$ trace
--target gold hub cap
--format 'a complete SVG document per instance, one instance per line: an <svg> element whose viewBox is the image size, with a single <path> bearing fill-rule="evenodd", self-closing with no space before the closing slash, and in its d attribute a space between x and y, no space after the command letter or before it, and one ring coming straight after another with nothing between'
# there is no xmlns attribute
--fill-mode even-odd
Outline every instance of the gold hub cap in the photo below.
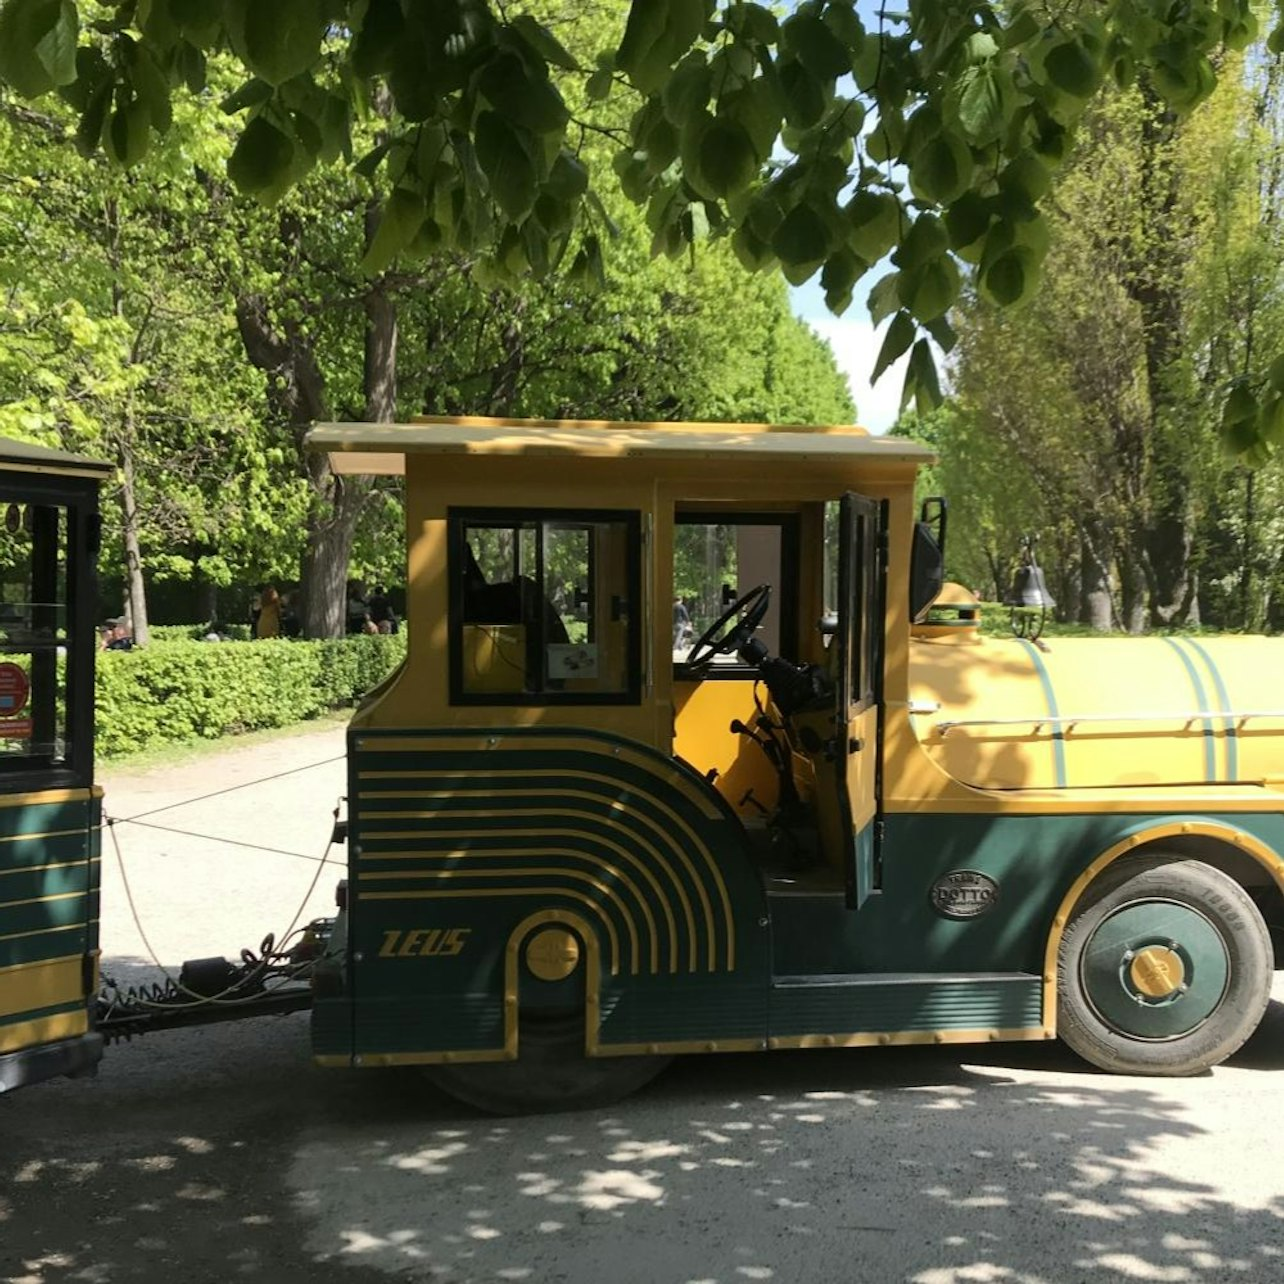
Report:
<svg viewBox="0 0 1284 1284"><path fill-rule="evenodd" d="M1131 983L1139 993L1155 999L1167 997L1179 988L1185 979L1185 967L1179 955L1170 949L1157 946L1153 946L1139 952L1132 960L1129 966Z"/></svg>
<svg viewBox="0 0 1284 1284"><path fill-rule="evenodd" d="M525 954L527 967L536 978L546 981L559 981L571 975L579 964L580 948L577 939L565 928L553 927L538 932L528 943Z"/></svg>

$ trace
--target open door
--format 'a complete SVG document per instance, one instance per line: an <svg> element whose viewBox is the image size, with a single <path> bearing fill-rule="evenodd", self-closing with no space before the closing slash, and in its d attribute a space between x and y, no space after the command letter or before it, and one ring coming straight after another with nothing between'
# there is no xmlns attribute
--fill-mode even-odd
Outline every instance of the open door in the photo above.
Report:
<svg viewBox="0 0 1284 1284"><path fill-rule="evenodd" d="M846 887L849 907L858 909L881 882L880 762L882 672L886 565L885 544L885 504L848 492L841 501L840 514L838 656L839 675L836 706L838 776L846 844Z"/></svg>

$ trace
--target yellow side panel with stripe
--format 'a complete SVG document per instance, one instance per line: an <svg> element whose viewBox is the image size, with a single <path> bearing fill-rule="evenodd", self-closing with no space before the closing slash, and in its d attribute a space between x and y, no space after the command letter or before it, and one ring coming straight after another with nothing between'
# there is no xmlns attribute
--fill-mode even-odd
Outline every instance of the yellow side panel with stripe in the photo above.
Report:
<svg viewBox="0 0 1284 1284"><path fill-rule="evenodd" d="M1032 789L1170 785L1284 780L1284 651L1278 639L1219 637L1213 638L1054 638L1041 647L1012 638L962 642L918 640L911 644L910 707L919 744L940 768L960 782L982 789Z"/></svg>

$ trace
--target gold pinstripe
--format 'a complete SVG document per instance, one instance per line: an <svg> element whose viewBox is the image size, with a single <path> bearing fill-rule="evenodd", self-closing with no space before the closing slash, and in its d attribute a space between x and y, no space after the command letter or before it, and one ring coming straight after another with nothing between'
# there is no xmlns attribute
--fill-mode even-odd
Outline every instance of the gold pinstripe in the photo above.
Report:
<svg viewBox="0 0 1284 1284"><path fill-rule="evenodd" d="M8 869L0 869L0 878L11 875L58 870L60 869L79 868L101 864L101 857L94 857L82 857L72 860L38 865L18 866Z"/></svg>
<svg viewBox="0 0 1284 1284"><path fill-rule="evenodd" d="M0 843L6 843L26 840L47 839L51 838L76 836L83 837L90 833L101 832L101 826L82 826L76 828L57 831L50 831L35 833L22 833L10 835L0 836Z"/></svg>
<svg viewBox="0 0 1284 1284"><path fill-rule="evenodd" d="M14 940L46 935L57 932L77 930L85 930L89 927L97 925L98 919L70 924L54 926L1 935L0 941Z"/></svg>
<svg viewBox="0 0 1284 1284"><path fill-rule="evenodd" d="M89 788L75 789L58 789L0 796L0 808L30 805L44 805L75 801L85 801L102 797L102 787L96 785ZM84 832L79 829L70 832Z"/></svg>
<svg viewBox="0 0 1284 1284"><path fill-rule="evenodd" d="M636 924L625 900L606 884L583 871L541 866L532 868L477 869L452 869L365 871L358 874L358 883L396 882L469 877L488 878L533 876L546 877L566 876L582 880L601 890L611 902L617 906L629 927L633 953L633 972L638 972L638 934ZM600 866L623 883L637 900L649 929L649 961L652 974L659 973L658 935L654 918L639 888L615 867L603 861L598 861ZM525 849L510 849L484 851L428 852L415 853L420 859L466 856L481 856L506 859L528 855ZM539 855L584 857L584 853L566 849L543 849Z"/></svg>
<svg viewBox="0 0 1284 1284"><path fill-rule="evenodd" d="M0 910L38 904L50 903L85 896L89 894L88 888L79 891L63 892L44 896L12 901L0 901Z"/></svg>
<svg viewBox="0 0 1284 1284"><path fill-rule="evenodd" d="M563 896L578 900L595 911L605 927L611 943L612 952L611 975L617 975L619 971L619 939L615 927L598 902L587 895L567 888L549 887L534 888L506 888L501 894L505 896ZM440 889L421 892L362 892L359 897L364 900L466 898L494 897L497 893L475 889ZM545 921L553 921L560 911L546 911L553 916Z"/></svg>
<svg viewBox="0 0 1284 1284"><path fill-rule="evenodd" d="M626 833L654 857L664 870L678 895L686 922L690 943L690 970L696 970L696 930L691 904L681 881L661 852L647 839L628 829L615 819L573 809L505 809L501 817L546 815L592 821ZM494 818L497 812L448 809L434 812L370 812L362 822L363 841L433 837L456 838L473 838L481 836L473 831L441 830L393 830L371 829L369 821L376 818L424 817L429 819ZM614 841L581 830L505 828L486 831L515 836L538 836L547 835L573 837L605 845L643 872L664 908L672 939L676 939L676 926L668 897L647 865ZM716 936L711 906L694 869L684 855L684 860L694 883L700 891L709 943L709 971L715 970ZM364 848L360 858L396 858L396 853L367 853ZM488 797L494 793L470 790L459 792ZM562 796L584 796L575 791L566 791ZM383 795L380 797L396 796L415 797L424 795ZM362 794L358 796L362 802L372 795ZM635 816L637 820L647 822L647 817ZM675 960L670 970L677 970ZM441 794L446 798L459 795Z"/></svg>

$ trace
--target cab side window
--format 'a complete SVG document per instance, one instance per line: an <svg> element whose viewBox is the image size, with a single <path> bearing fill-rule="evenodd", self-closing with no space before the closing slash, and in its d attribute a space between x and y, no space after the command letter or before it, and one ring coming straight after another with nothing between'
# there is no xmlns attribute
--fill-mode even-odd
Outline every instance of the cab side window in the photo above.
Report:
<svg viewBox="0 0 1284 1284"><path fill-rule="evenodd" d="M675 517L674 546L673 660L680 676L692 645L736 599L763 582L772 585L772 603L757 634L772 654L797 655L796 598L797 594L798 526L794 514L704 513L680 510ZM752 672L736 656L718 656L702 677L744 677Z"/></svg>
<svg viewBox="0 0 1284 1284"><path fill-rule="evenodd" d="M641 697L640 610L640 522L638 514L614 511L450 510L449 533L451 699L456 704L636 703Z"/></svg>

